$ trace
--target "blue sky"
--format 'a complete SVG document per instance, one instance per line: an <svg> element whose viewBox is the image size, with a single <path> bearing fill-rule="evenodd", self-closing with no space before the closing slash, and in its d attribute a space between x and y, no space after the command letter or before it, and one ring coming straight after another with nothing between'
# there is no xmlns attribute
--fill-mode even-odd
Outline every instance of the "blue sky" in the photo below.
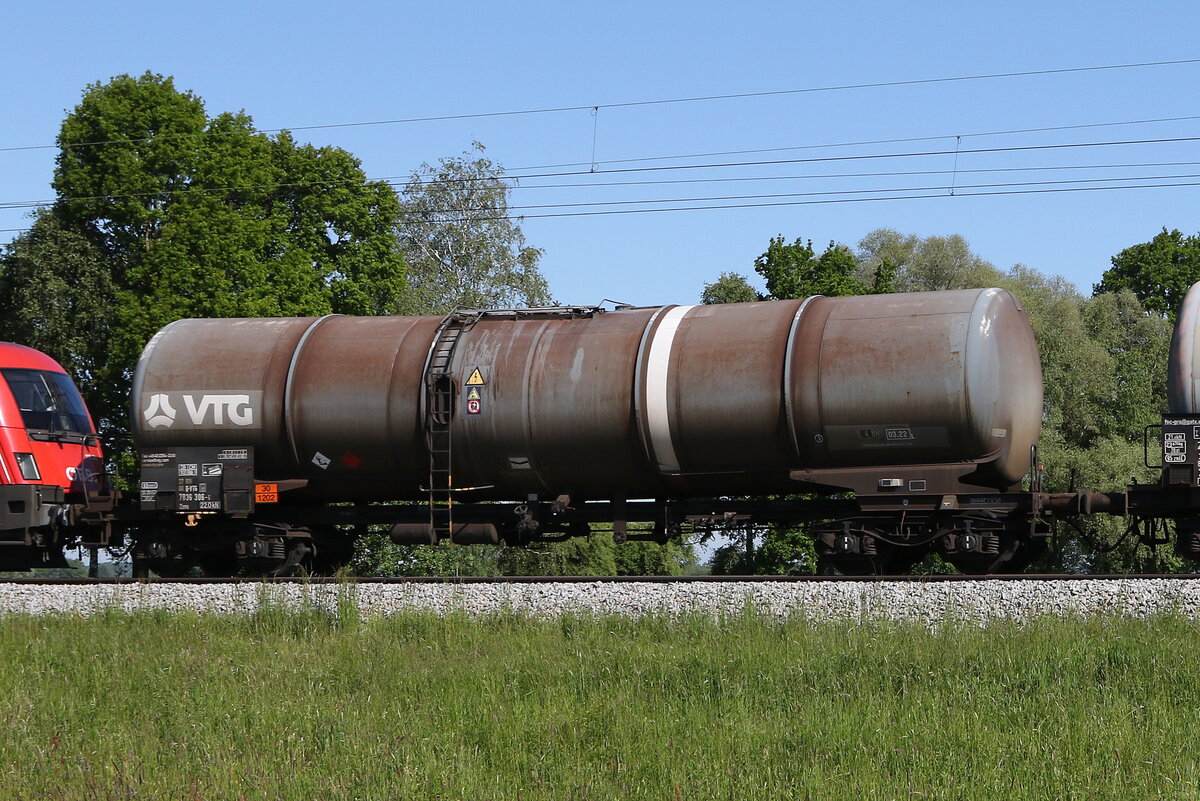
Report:
<svg viewBox="0 0 1200 801"><path fill-rule="evenodd" d="M260 2L11 4L0 37L4 108L0 149L52 144L62 119L90 82L147 70L169 75L204 99L210 114L242 108L264 129L514 110L602 105L571 112L296 131L300 140L344 147L360 158L369 177L404 179L419 164L464 151L476 139L512 174L585 173L551 178L526 177L513 195L514 206L652 200L644 207L698 205L662 202L690 197L738 197L709 205L804 203L750 208L538 218L534 214L614 210L597 206L528 210L523 227L529 243L545 249L542 267L558 300L591 304L607 297L640 304L695 302L702 285L727 269L747 274L773 234L853 244L876 227L925 235L962 233L980 255L1004 269L1018 262L1071 280L1087 293L1118 250L1150 238L1163 227L1199 232L1200 186L1011 194L1015 190L1110 186L1097 179L1128 178L1130 184L1199 183L1200 141L1119 145L1096 143L1200 137L1200 119L1033 132L1042 129L1195 116L1200 63L616 108L603 106L641 101L1199 58L1200 3L829 3L390 3L349 1L340 4ZM0 203L49 198L54 150L0 150ZM604 170L821 157L835 161L604 174ZM25 211L0 209L0 230L26 226ZM809 203L877 196L933 194L931 198L865 202ZM849 159L919 152L941 155ZM783 149L707 157L696 154ZM715 178L737 180L645 184Z"/></svg>

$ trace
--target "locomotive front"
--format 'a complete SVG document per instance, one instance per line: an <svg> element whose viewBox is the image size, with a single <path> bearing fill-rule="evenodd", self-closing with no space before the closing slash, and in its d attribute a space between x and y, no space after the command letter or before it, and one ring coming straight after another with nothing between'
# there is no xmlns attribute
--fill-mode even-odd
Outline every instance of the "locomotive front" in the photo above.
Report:
<svg viewBox="0 0 1200 801"><path fill-rule="evenodd" d="M0 542L10 547L0 548L0 570L25 570L34 568L66 566L61 549L82 542L100 545L106 542L98 514L111 508L112 500L103 466L100 444L87 408L71 379L57 362L37 350L12 343L0 343ZM81 523L89 513L97 517L92 527Z"/></svg>

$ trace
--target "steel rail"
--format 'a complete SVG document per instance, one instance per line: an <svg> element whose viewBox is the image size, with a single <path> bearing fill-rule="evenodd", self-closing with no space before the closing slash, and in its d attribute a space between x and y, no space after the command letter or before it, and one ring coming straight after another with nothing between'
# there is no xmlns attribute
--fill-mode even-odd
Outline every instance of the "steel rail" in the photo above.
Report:
<svg viewBox="0 0 1200 801"><path fill-rule="evenodd" d="M75 586L83 585L187 584L192 585L227 584L299 584L303 585L484 584L627 583L683 584L690 583L810 583L814 582L909 583L921 584L984 581L1108 581L1137 579L1154 580L1200 580L1200 574L1132 574L1066 574L920 575L874 576L761 575L681 576L509 576L487 577L470 576L448 577L235 577L229 578L195 577L150 579L123 577L86 578L38 577L0 579L0 584Z"/></svg>

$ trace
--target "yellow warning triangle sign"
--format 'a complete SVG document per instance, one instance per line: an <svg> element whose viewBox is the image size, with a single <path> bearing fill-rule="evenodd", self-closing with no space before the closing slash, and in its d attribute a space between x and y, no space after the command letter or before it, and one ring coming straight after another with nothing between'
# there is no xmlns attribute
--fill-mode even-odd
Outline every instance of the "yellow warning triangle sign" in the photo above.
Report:
<svg viewBox="0 0 1200 801"><path fill-rule="evenodd" d="M480 386L486 383L479 368L475 368L466 382L466 386Z"/></svg>
<svg viewBox="0 0 1200 801"><path fill-rule="evenodd" d="M481 393L477 387L473 387L468 391L467 398L469 400L481 400Z"/></svg>

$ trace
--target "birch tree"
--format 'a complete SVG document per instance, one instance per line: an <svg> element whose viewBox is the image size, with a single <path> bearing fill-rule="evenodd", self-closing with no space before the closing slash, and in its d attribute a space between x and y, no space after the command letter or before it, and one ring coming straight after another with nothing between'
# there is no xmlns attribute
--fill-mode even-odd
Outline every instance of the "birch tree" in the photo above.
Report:
<svg viewBox="0 0 1200 801"><path fill-rule="evenodd" d="M435 167L425 163L415 171L401 193L401 210L396 223L401 252L409 266L410 313L445 313L458 308L505 308L550 305L549 286L537 267L543 251L527 245L517 217L510 212L509 193L516 181L506 178L502 168L484 156L484 146L475 142L473 148L459 156L442 158Z"/></svg>

